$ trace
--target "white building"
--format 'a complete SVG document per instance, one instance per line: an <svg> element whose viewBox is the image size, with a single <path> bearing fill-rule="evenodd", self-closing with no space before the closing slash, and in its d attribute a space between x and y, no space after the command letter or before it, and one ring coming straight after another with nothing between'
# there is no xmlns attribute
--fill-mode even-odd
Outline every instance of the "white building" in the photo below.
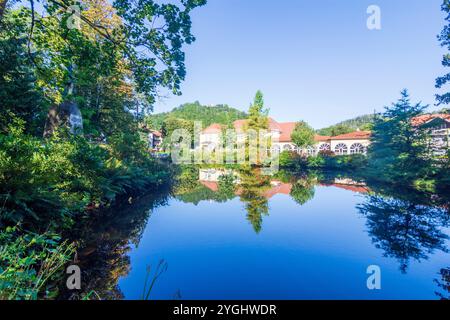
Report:
<svg viewBox="0 0 450 320"><path fill-rule="evenodd" d="M436 155L441 155L445 153L448 149L450 145L450 114L427 114L416 117L412 119L412 124L417 127L428 129L431 136L430 146Z"/></svg>
<svg viewBox="0 0 450 320"><path fill-rule="evenodd" d="M272 148L280 151L294 151L298 152L302 151L312 155L316 154L320 151L327 152L332 152L338 155L362 153L365 153L367 148L370 143L370 132L366 131L357 131L350 133L333 137L317 135L315 137L316 145L305 150L299 150L296 145L292 142L291 135L296 126L296 122L277 122L273 119L269 117L269 124L268 133L272 138ZM214 123L202 131L200 135L200 147L210 150L214 150L222 141L221 134L227 129L222 125ZM237 120L233 123L233 127L236 133L236 138L237 142L245 140L245 127L247 120Z"/></svg>

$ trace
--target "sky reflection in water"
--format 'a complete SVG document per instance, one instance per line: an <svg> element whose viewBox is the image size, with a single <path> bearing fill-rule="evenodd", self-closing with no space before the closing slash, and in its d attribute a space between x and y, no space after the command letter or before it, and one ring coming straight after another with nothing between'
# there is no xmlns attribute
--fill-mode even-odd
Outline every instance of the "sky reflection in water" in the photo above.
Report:
<svg viewBox="0 0 450 320"><path fill-rule="evenodd" d="M314 299L438 299L437 291L448 297L448 293L437 285L450 265L449 254L444 252L448 244L447 212L442 210L402 200L368 196L363 188L320 183L302 178L298 190L295 182L280 182L262 186L260 182L247 184L251 194L239 187L229 196L230 200L223 199L223 189L218 201L200 199L213 197L218 184L205 183L168 201L167 205L155 209L150 217L137 247L133 244L130 253L131 271L119 280L119 287L126 299L141 299L147 265L156 266L161 258L167 262L169 268L158 280L150 295L151 299ZM366 285L368 265L380 265L382 273L382 290L369 291Z"/></svg>

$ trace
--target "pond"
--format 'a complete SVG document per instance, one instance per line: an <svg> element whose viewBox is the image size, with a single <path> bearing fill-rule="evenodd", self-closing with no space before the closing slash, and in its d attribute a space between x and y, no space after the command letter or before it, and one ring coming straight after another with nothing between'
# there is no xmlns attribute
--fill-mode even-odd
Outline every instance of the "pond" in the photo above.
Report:
<svg viewBox="0 0 450 320"><path fill-rule="evenodd" d="M271 178L252 170L231 171L227 170L185 168L181 174L179 183L171 192L142 198L112 209L101 220L92 222L78 233L85 249L78 252L84 293L92 291L103 299L390 299L437 299L450 297L449 211L447 203L436 195L428 196L372 185L345 175L314 173L295 175L281 172ZM369 290L367 283L370 276L369 265L379 267L379 289ZM71 293L62 291L61 297L70 298Z"/></svg>

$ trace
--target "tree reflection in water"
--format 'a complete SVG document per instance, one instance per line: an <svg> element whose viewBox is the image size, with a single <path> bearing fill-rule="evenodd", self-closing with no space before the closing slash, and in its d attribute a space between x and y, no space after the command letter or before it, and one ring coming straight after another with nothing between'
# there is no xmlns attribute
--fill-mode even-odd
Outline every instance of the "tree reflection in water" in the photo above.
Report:
<svg viewBox="0 0 450 320"><path fill-rule="evenodd" d="M241 167L231 173L224 174L217 179L215 175L211 180L198 180L199 176L199 168L187 167L180 172L180 178L174 191L175 196L181 201L198 205L201 201L210 200L217 202L226 202L238 196L244 206L247 218L256 233L260 233L262 229L263 217L269 215L269 198L278 193L289 194L298 204L303 205L314 197L315 190L315 186L318 182L318 175L310 174L305 174L301 176L296 176L286 171L282 170L272 177L264 174L259 168ZM217 169L217 172L224 171L224 170Z"/></svg>
<svg viewBox="0 0 450 320"><path fill-rule="evenodd" d="M245 210L247 211L247 219L252 225L255 232L258 233L262 230L262 217L269 214L269 209L268 200L263 193L270 189L270 177L266 175L261 174L260 170L253 170L249 168L247 169L239 170L240 183L239 190L240 201L244 203Z"/></svg>
<svg viewBox="0 0 450 320"><path fill-rule="evenodd" d="M442 268L439 273L441 277L440 281L436 279L435 281L437 284L439 289L441 289L441 292L436 292L436 294L440 299L445 300L450 300L450 267L446 268Z"/></svg>
<svg viewBox="0 0 450 320"><path fill-rule="evenodd" d="M365 216L369 235L376 247L383 250L384 256L399 260L401 272L406 273L411 260L419 261L426 259L436 250L447 252L446 242L448 238L442 229L449 226L448 199L440 195L427 195L395 190L385 186L369 185L371 192L357 208ZM119 278L128 274L130 270L130 260L128 254L131 243L138 245L145 227L153 209L166 203L170 191L166 191L157 196L149 196L133 203L115 207L97 216L78 223L69 238L77 241L82 249L78 253L78 263L82 272L82 291L75 293L67 291L64 279L60 287L62 299L81 299L94 291L101 299L122 299L123 295L118 286ZM180 180L172 193L178 200L196 204L203 200L222 202L238 197L245 209L247 219L256 233L261 233L263 226L263 217L269 215L269 199L276 194L289 194L293 200L302 206L314 197L316 184L334 185L337 176L311 174L293 175L283 171L272 177L264 175L258 170L244 167L234 172L239 176L237 180L230 175L222 177L215 181L199 181L199 169L190 167L180 174ZM440 269L436 281L438 291L436 295L442 299L450 299L450 267ZM144 290L143 298L149 295L145 288L152 288L153 278L141 279ZM179 299L182 295L178 292L173 298ZM165 270L168 266L164 264L160 270Z"/></svg>
<svg viewBox="0 0 450 320"><path fill-rule="evenodd" d="M418 261L425 259L436 250L441 250L445 252L448 250L445 243L448 238L446 234L442 232L442 228L448 226L448 214L444 208L436 207L420 204L407 200L388 197L372 194L366 197L366 201L358 206L359 211L367 218L366 224L370 235L375 246L383 250L386 257L394 257L399 261L401 273L406 273L409 263L411 259Z"/></svg>
<svg viewBox="0 0 450 320"><path fill-rule="evenodd" d="M128 274L130 270L130 259L127 253L131 250L130 243L138 246L144 230L153 209L167 203L168 191L160 194L143 197L131 204L126 201L123 205L114 207L86 221L79 222L74 228L69 237L78 243L81 248L77 254L76 264L81 268L81 291L75 292L66 290L65 281L61 281L59 299L82 299L88 296L104 299L123 299L123 295L118 285L119 278ZM142 279L144 286L145 279Z"/></svg>
<svg viewBox="0 0 450 320"><path fill-rule="evenodd" d="M314 198L315 192L315 185L318 183L317 176L313 175L306 175L295 182L292 186L291 190L290 195L294 201L301 205L303 205L310 200Z"/></svg>

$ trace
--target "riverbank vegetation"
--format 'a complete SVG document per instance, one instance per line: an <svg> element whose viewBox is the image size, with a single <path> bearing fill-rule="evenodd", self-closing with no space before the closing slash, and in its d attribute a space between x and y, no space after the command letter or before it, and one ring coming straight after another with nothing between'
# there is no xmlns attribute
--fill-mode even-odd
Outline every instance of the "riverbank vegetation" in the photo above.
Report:
<svg viewBox="0 0 450 320"><path fill-rule="evenodd" d="M58 2L50 1L37 11L32 0L29 6L19 5L0 11L0 299L52 299L65 290L53 281L62 277L65 266L78 254L89 256L90 264L100 258L96 269L85 277L90 280L77 298L82 298L94 290L105 291L104 298L118 298L117 279L129 266L123 255L129 248L129 240L137 243L149 214L138 208L123 220L108 209L122 199L131 204L136 196L161 189L174 182L173 195L181 201L196 204L205 199L224 202L239 196L247 213L247 219L256 233L261 232L263 217L269 214L268 198L273 187L270 177L247 165L238 166L239 184L233 174L224 175L213 185L199 182L198 166L174 167L150 156L142 128L160 129L166 138L176 129L185 129L192 134L194 121L202 121L204 127L212 123L230 126L235 120L247 118L244 130L269 129L269 120L262 93L258 91L247 114L225 105L206 107L197 102L183 105L169 113L148 116L159 90L163 89L178 96L185 73L183 45L193 43L190 15L193 9L204 4L206 0L183 0L179 6L149 0L144 2L89 0L81 1L81 20L76 20L68 8L73 3L62 0ZM413 126L411 119L425 111L425 106L410 103L407 92L403 91L400 100L380 114L365 116L318 131L325 135L336 135L359 129L371 129L373 142L365 155L334 156L330 151L311 156L285 151L280 154L280 166L291 172L281 171L273 178L290 184L289 195L302 206L314 196L314 185L327 183L327 171L351 172L351 176L380 187L378 192L399 186L416 191L433 205L445 207L441 194L449 194L450 151L436 156L430 148L429 129ZM398 214L407 202L395 203L373 198L370 205L360 207L362 212L375 221L388 210L376 211L384 206L397 208ZM304 148L314 144L314 130L304 122L299 122L291 137L297 145ZM105 230L98 216L100 209L105 210L112 230ZM150 208L163 204L168 193L153 201ZM100 246L106 254L88 252L89 246ZM444 46L449 46L447 27L440 38ZM450 95L445 93L438 96L439 103L449 103ZM450 77L446 75L437 80L437 87L442 88ZM417 224L421 224L422 211L419 207L414 213ZM441 237L428 248L440 247L442 242ZM107 280L99 281L106 270L111 270ZM448 13L450 9L446 0L442 9ZM254 167L261 167L263 161L258 158ZM71 293L63 292L63 297L72 297ZM109 237L112 232L117 232L119 237ZM256 148L263 143L258 136ZM443 65L450 65L447 55ZM146 25L152 20L152 29Z"/></svg>
<svg viewBox="0 0 450 320"><path fill-rule="evenodd" d="M63 237L78 221L92 218L98 208L108 207L120 197L129 197L156 189L172 180L172 171L168 166L150 156L140 131L143 115L151 110L157 91L164 88L178 95L180 91L180 84L185 75L183 45L192 43L190 11L204 4L204 0L187 0L179 6L148 1L144 3L121 1L86 0L76 4L81 14L80 19L68 7L73 3L64 0L60 2L48 2L38 9L34 7L34 2L6 8L0 15L0 202L0 298L15 299L54 298L59 288L52 286L52 278L61 276L65 264L72 259L78 247ZM147 20L154 21L156 28L149 29L144 26Z"/></svg>
<svg viewBox="0 0 450 320"><path fill-rule="evenodd" d="M437 150L432 146L430 128L413 125L412 119L424 113L426 107L419 104L411 104L408 93L405 89L401 94L401 98L397 102L386 108L384 112L375 116L372 129L371 144L368 148L367 155L356 154L352 155L337 156L330 152L322 152L314 156L303 156L293 152L282 152L280 156L280 166L299 171L304 169L351 170L367 180L374 180L394 185L405 185L419 189L431 191L448 188L449 150Z"/></svg>

